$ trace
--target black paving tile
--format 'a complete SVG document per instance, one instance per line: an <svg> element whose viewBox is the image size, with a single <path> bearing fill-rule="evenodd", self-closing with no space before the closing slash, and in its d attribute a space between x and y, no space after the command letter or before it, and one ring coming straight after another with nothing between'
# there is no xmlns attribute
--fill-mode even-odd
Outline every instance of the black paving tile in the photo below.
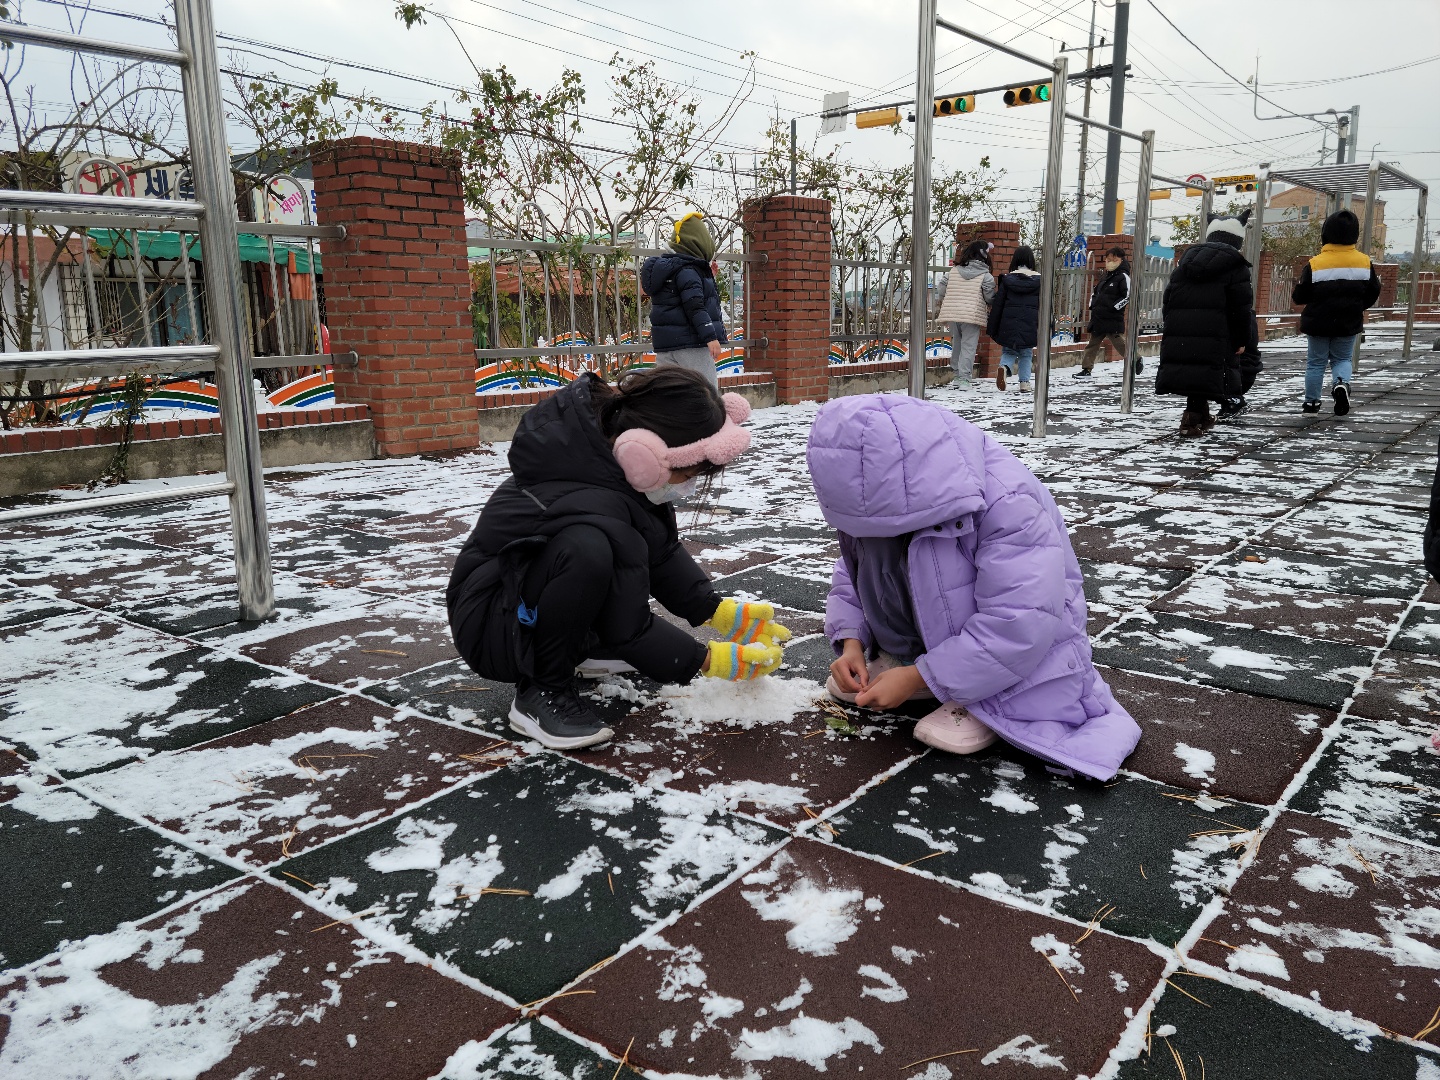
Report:
<svg viewBox="0 0 1440 1080"><path fill-rule="evenodd" d="M1242 547L1210 568L1211 573L1226 574L1321 592L1340 592L1358 595L1388 596L1412 599L1429 580L1422 567L1393 563L1364 561L1340 556L1289 550L1255 544Z"/></svg>

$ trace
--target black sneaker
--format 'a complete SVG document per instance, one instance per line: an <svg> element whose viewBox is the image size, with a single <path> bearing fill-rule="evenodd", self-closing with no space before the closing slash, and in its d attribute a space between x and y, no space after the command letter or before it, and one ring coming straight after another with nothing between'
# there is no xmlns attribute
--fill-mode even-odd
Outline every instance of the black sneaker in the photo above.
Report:
<svg viewBox="0 0 1440 1080"><path fill-rule="evenodd" d="M1320 401L1305 400L1302 405L1302 412L1308 414L1315 414L1319 412L1320 408Z"/></svg>
<svg viewBox="0 0 1440 1080"><path fill-rule="evenodd" d="M564 750L584 748L610 740L614 734L581 700L573 687L553 688L531 686L518 691L510 709L510 725L513 730L534 740L551 749Z"/></svg>
<svg viewBox="0 0 1440 1080"><path fill-rule="evenodd" d="M1218 415L1218 420L1226 421L1241 414L1249 408L1243 396L1225 399L1222 403Z"/></svg>
<svg viewBox="0 0 1440 1080"><path fill-rule="evenodd" d="M1332 390L1332 397L1334 401L1334 414L1338 416L1346 415L1350 410L1349 392L1346 384L1337 382Z"/></svg>
<svg viewBox="0 0 1440 1080"><path fill-rule="evenodd" d="M1144 364L1143 359L1137 356L1135 362L1134 370L1136 374L1141 374L1144 370Z"/></svg>
<svg viewBox="0 0 1440 1080"><path fill-rule="evenodd" d="M1075 372L1074 378L1091 378L1092 374L1091 370L1086 368L1082 368Z"/></svg>

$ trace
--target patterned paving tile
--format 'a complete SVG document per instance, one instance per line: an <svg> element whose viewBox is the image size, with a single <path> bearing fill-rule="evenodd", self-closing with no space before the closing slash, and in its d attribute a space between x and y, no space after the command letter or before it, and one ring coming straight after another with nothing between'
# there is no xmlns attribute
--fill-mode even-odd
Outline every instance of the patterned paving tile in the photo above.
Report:
<svg viewBox="0 0 1440 1080"><path fill-rule="evenodd" d="M958 1075L1022 1077L1042 1067L1071 1075L1098 1070L1130 1011L1139 1008L1160 970L1160 958L1138 944L1097 933L1076 944L1081 929L818 845L798 841L581 984L597 992L558 999L545 1008L570 1029L620 1055L633 1035L628 1061L663 1075L788 1078L823 1072L843 1075L896 1074L919 1059L964 1049L972 1054L908 1075L937 1078Z"/></svg>
<svg viewBox="0 0 1440 1080"><path fill-rule="evenodd" d="M308 621L301 629L240 646L240 651L262 663L283 666L317 680L347 688L390 679L455 657L455 649L442 612L432 615L398 600L347 613L353 616L328 622Z"/></svg>
<svg viewBox="0 0 1440 1080"><path fill-rule="evenodd" d="M1402 723L1440 717L1440 658L1393 652L1382 652L1377 660L1374 671L1365 681L1349 709L1353 715Z"/></svg>
<svg viewBox="0 0 1440 1080"><path fill-rule="evenodd" d="M299 567L296 573L322 582L328 586L406 596L418 601L442 606L459 544L409 545L382 553Z"/></svg>
<svg viewBox="0 0 1440 1080"><path fill-rule="evenodd" d="M462 660L453 659L401 677L365 687L364 694L395 705L407 705L428 715L474 726L498 736L509 737L508 712L515 693L514 685L493 682L476 675Z"/></svg>
<svg viewBox="0 0 1440 1080"><path fill-rule="evenodd" d="M1144 607L1157 597L1173 588L1189 575L1189 570L1134 566L1122 563L1097 563L1081 560L1084 590L1089 618L1089 632L1094 636L1132 610Z"/></svg>
<svg viewBox="0 0 1440 1080"><path fill-rule="evenodd" d="M1200 980L1172 976L1191 996L1166 988L1150 1019L1150 1038L1138 1055L1126 1061L1119 1070L1119 1080L1175 1080L1182 1075L1198 1080L1203 1076L1255 1080L1288 1077L1333 1080L1419 1080L1440 1074L1440 1056L1382 1037L1346 1030L1332 1020L1323 1023L1252 992L1212 980Z"/></svg>
<svg viewBox="0 0 1440 1080"><path fill-rule="evenodd" d="M44 957L65 941L76 941L96 933L108 933L123 921L142 918L194 892L202 891L235 876L235 872L124 818L65 788L34 786L0 804L0 848L5 852L6 874L5 918L0 921L0 968L19 967Z"/></svg>
<svg viewBox="0 0 1440 1080"><path fill-rule="evenodd" d="M68 614L73 617L83 610L76 605L60 599L7 586L0 594L0 628L15 626L22 623L38 621L55 616Z"/></svg>
<svg viewBox="0 0 1440 1080"><path fill-rule="evenodd" d="M1108 666L1205 682L1218 687L1337 710L1350 694L1357 680L1370 671L1371 650L1328 641L1309 641L1274 633L1181 617L1162 612L1140 619L1132 619L1111 630L1103 642L1093 647L1095 661Z"/></svg>
<svg viewBox="0 0 1440 1080"><path fill-rule="evenodd" d="M1440 754L1430 742L1437 726L1435 722L1399 724L1348 717L1289 804L1291 809L1318 814L1348 827L1380 829L1406 839L1440 847L1440 816L1437 812L1437 801L1440 797Z"/></svg>
<svg viewBox="0 0 1440 1080"><path fill-rule="evenodd" d="M65 950L30 973L0 976L8 1025L0 1030L0 1058L20 1076L77 1076L77 1065L89 1076L302 1076L341 1080L372 1080L439 1075L453 1053L511 1021L515 1010L361 937L351 925L323 927L330 917L310 909L282 889L251 879L222 888L163 915Z"/></svg>
<svg viewBox="0 0 1440 1080"><path fill-rule="evenodd" d="M342 834L381 820L511 760L516 752L511 744L393 710L359 698L343 696L194 748L157 756L90 779L89 787L129 810L198 843L258 867L300 853Z"/></svg>
<svg viewBox="0 0 1440 1080"><path fill-rule="evenodd" d="M1395 651L1440 656L1440 606L1418 603L1410 612L1390 646Z"/></svg>
<svg viewBox="0 0 1440 1080"><path fill-rule="evenodd" d="M322 888L321 897L373 918L429 954L439 956L523 1004L550 994L741 866L759 858L780 833L718 812L714 803L691 795L647 790L565 759L546 756L505 768L389 821L277 865L272 874L288 873ZM528 895L489 894L484 889L521 889Z"/></svg>
<svg viewBox="0 0 1440 1080"><path fill-rule="evenodd" d="M619 1067L617 1060L601 1056L537 1020L518 1023L484 1042L473 1040L462 1047L452 1056L442 1077L463 1080L530 1080L548 1078L556 1080L613 1080Z"/></svg>
<svg viewBox="0 0 1440 1080"><path fill-rule="evenodd" d="M1370 562L1328 555L1252 545L1240 549L1211 568L1211 573L1232 575L1242 579L1263 581L1311 591L1348 593L1365 596L1384 596L1412 599L1427 582L1423 568L1393 563Z"/></svg>
<svg viewBox="0 0 1440 1080"><path fill-rule="evenodd" d="M1196 959L1246 975L1341 1012L1345 1011L1410 1037L1428 1026L1440 997L1440 930L1434 915L1440 902L1440 853L1288 811L1280 816L1261 844L1257 863L1239 880L1222 910L1190 952Z"/></svg>
<svg viewBox="0 0 1440 1080"><path fill-rule="evenodd" d="M1099 524L1086 524L1071 530L1070 537L1073 549L1079 558L1096 563L1120 563L1183 570L1194 570L1209 560L1234 546L1236 542L1173 535L1158 526L1127 525L1116 527Z"/></svg>
<svg viewBox="0 0 1440 1080"><path fill-rule="evenodd" d="M805 611L823 613L830 582L830 568L818 565L796 568L780 563L747 570L724 579L723 586L726 594L745 599L756 599Z"/></svg>
<svg viewBox="0 0 1440 1080"><path fill-rule="evenodd" d="M474 528L477 514L470 512L460 512L449 510L438 510L421 513L379 516L350 524L351 528L409 543L428 545L447 545L457 553L464 540Z"/></svg>
<svg viewBox="0 0 1440 1080"><path fill-rule="evenodd" d="M716 544L699 540L685 539L682 544L697 563L712 579L725 577L758 566L773 562L782 557L774 552L745 550L741 547Z"/></svg>
<svg viewBox="0 0 1440 1080"><path fill-rule="evenodd" d="M1346 558L1353 556L1381 562L1417 563L1423 559L1420 542L1424 526L1424 515L1394 506L1353 505L1327 499L1314 502L1278 524L1256 539L1258 544Z"/></svg>
<svg viewBox="0 0 1440 1080"><path fill-rule="evenodd" d="M46 764L72 776L212 739L274 718L334 695L334 690L286 672L276 672L201 646L180 652L146 658L127 666L82 676L56 671L14 682L0 690L0 734Z"/></svg>
<svg viewBox="0 0 1440 1080"><path fill-rule="evenodd" d="M837 843L903 864L926 858L921 867L934 875L1028 898L1084 922L1109 903L1117 906L1104 925L1117 933L1169 943L1176 941L1217 888L1232 881L1238 870L1232 835L1193 835L1227 827L1221 820L1252 830L1263 817L1258 810L1233 804L1202 811L1193 794L1122 776L1108 785L1049 776L1033 758L993 750L969 757L927 756L871 790L830 820L838 832Z"/></svg>
<svg viewBox="0 0 1440 1080"><path fill-rule="evenodd" d="M68 611L42 620L0 627L0 654L4 655L6 684L0 684L0 695L5 695L23 681L34 679L81 679L104 674L113 669L180 652L187 648L188 644L99 613Z"/></svg>
<svg viewBox="0 0 1440 1080"><path fill-rule="evenodd" d="M1274 804L1319 744L1324 729L1336 720L1335 712L1106 668L1101 672L1119 701L1141 725L1143 733L1139 746L1125 762L1125 768L1170 785L1260 804Z"/></svg>
<svg viewBox="0 0 1440 1080"><path fill-rule="evenodd" d="M1256 581L1205 574L1192 577L1171 593L1151 605L1152 610L1311 638L1319 638L1372 648L1383 646L1405 610L1406 601L1395 598L1322 593Z"/></svg>

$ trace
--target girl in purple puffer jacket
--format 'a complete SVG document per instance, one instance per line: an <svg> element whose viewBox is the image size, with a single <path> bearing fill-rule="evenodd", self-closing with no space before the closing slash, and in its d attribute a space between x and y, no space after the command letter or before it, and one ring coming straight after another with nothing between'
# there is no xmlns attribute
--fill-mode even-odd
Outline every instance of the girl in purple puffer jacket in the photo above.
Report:
<svg viewBox="0 0 1440 1080"><path fill-rule="evenodd" d="M884 394L836 399L820 409L810 435L806 461L824 517L840 534L841 551L827 603L826 632L837 654L827 688L836 699L886 710L912 698L935 698L941 706L917 723L915 737L937 749L969 754L990 744L997 736L1047 761L1099 779L1110 779L1138 742L1141 729L1116 700L1092 664L1081 573L1062 517L1046 487L1001 444L948 410L917 399Z"/></svg>

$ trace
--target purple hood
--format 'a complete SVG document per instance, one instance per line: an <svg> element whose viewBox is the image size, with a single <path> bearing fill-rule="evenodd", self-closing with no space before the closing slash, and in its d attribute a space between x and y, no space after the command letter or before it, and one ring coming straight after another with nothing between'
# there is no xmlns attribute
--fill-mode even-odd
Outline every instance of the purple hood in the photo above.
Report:
<svg viewBox="0 0 1440 1080"><path fill-rule="evenodd" d="M835 400L819 409L810 437L806 460L824 517L836 529L857 536L910 535L908 577L915 617L927 651L916 663L929 688L943 701L958 701L1010 743L1049 761L1101 779L1111 778L1139 740L1140 728L1113 697L1091 662L1082 576L1062 517L1047 489L1006 448L967 421L937 405L898 395L866 395ZM837 562L827 606L826 631L832 643L856 637L871 649L873 636L842 558Z"/></svg>

